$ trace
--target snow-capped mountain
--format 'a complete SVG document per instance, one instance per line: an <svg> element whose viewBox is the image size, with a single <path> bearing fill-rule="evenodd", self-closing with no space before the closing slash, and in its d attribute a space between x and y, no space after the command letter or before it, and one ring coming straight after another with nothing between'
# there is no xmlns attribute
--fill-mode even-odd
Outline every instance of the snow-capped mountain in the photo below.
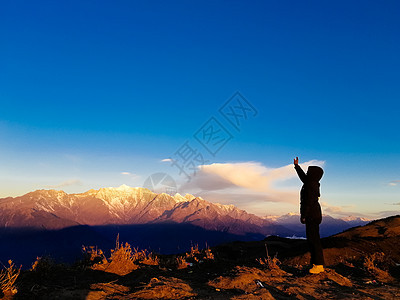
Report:
<svg viewBox="0 0 400 300"><path fill-rule="evenodd" d="M327 215L323 215L322 222L320 226L320 234L324 237L341 232L352 227L364 225L370 222L370 220L362 218L349 216L351 217L340 219ZM264 218L278 225L280 225L294 232L296 236L305 236L305 227L300 221L300 215L297 213L290 213L280 216L268 216Z"/></svg>
<svg viewBox="0 0 400 300"><path fill-rule="evenodd" d="M184 196L177 194L173 196L166 194L157 194L145 188L138 187L134 188L123 185L116 188L102 188L77 194L68 194L63 191L49 190L38 190L16 198L11 197L0 199L0 227L13 228L29 227L49 229L59 229L76 225L103 225L116 224L120 225L127 224L148 224L168 222L173 223L189 223L210 230L222 231L237 234L255 233L274 234L276 227L271 222L239 209L232 205L223 205L209 202L201 198L188 194Z"/></svg>
<svg viewBox="0 0 400 300"><path fill-rule="evenodd" d="M353 216L349 216L341 219L344 221L352 227L358 226L362 226L367 224L368 223L372 221L372 220L366 218Z"/></svg>

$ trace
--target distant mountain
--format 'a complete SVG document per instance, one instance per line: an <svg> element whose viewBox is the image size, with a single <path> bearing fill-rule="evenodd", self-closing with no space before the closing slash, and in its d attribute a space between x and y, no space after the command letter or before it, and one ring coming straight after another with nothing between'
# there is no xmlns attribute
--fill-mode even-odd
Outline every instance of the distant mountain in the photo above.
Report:
<svg viewBox="0 0 400 300"><path fill-rule="evenodd" d="M370 222L369 220L361 218L355 217L349 217L344 219L340 219L334 218L328 215L323 215L322 222L320 226L320 233L322 237L326 237L343 231L348 229L352 227L364 225ZM276 216L270 217L266 217L266 219L276 224L276 225L280 225L292 231L295 236L300 237L305 237L305 226L300 221L300 215L295 213L289 213L278 217Z"/></svg>
<svg viewBox="0 0 400 300"><path fill-rule="evenodd" d="M361 226L368 224L368 223L372 221L366 218L358 217L354 216L351 216L347 217L341 219L344 221L352 227Z"/></svg>
<svg viewBox="0 0 400 300"><path fill-rule="evenodd" d="M278 234L282 228L267 220L241 210L232 205L223 205L209 202L201 198L188 194L184 196L177 194L173 196L164 193L156 194L145 188L134 188L124 185L117 188L102 188L98 190L90 190L86 192L77 194L68 194L63 191L49 190L38 190L19 197L0 199L0 228L22 228L26 227L47 230L60 229L72 226L83 225L97 226L102 225L127 225L169 223L180 223L191 224L206 229L241 235L252 234Z"/></svg>

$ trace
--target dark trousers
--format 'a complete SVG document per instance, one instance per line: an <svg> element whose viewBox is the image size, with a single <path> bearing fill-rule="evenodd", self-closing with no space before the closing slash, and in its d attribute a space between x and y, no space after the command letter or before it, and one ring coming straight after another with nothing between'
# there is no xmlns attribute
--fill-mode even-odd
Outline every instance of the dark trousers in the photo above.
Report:
<svg viewBox="0 0 400 300"><path fill-rule="evenodd" d="M324 265L324 259L322 247L320 239L319 228L319 224L314 222L306 222L306 233L307 241L309 246L311 257L311 264L320 265Z"/></svg>

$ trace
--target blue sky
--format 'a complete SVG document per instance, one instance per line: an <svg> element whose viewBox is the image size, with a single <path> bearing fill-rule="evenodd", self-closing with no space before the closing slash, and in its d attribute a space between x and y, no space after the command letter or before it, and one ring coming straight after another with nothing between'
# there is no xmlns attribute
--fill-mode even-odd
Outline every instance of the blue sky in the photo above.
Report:
<svg viewBox="0 0 400 300"><path fill-rule="evenodd" d="M167 172L177 181L179 191L197 193L212 201L234 204L258 215L270 215L298 211L298 191L300 187L293 170L284 169L298 155L301 162L315 161L325 167L321 199L325 212L336 216L355 215L376 217L398 213L400 209L399 115L400 49L400 4L396 1L323 1L126 1L9 1L0 4L1 47L0 56L0 197L17 196L36 189L52 187L70 192L82 192L91 188L122 185L141 186L147 177L156 172ZM208 160L189 184L177 168L161 160L171 158L186 141ZM212 116L233 136L213 157L193 136ZM241 119L239 131L218 111L238 90L258 112ZM245 179L258 177L267 187L262 189L247 184ZM244 175L243 183L231 178L236 172ZM280 170L286 175L277 179L269 174ZM206 185L209 190L199 189L199 182L216 183Z"/></svg>

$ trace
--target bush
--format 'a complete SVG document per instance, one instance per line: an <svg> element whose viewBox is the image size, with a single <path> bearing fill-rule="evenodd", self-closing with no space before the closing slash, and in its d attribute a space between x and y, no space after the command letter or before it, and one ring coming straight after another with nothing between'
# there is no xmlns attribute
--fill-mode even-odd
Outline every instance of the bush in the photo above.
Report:
<svg viewBox="0 0 400 300"><path fill-rule="evenodd" d="M17 293L17 290L14 284L18 277L20 273L21 267L17 269L11 259L8 262L9 266L7 267L4 266L4 271L3 269L0 273L0 288L3 294L9 293L13 294Z"/></svg>
<svg viewBox="0 0 400 300"><path fill-rule="evenodd" d="M110 257L107 259L101 249L98 249L92 246L88 247L83 246L83 250L87 257L91 265L91 268L95 270L99 270L120 275L125 275L137 269L142 265L159 265L159 258L145 250L140 251L136 248L132 248L129 243L121 244L119 242L119 237L118 235L115 249L112 249Z"/></svg>

